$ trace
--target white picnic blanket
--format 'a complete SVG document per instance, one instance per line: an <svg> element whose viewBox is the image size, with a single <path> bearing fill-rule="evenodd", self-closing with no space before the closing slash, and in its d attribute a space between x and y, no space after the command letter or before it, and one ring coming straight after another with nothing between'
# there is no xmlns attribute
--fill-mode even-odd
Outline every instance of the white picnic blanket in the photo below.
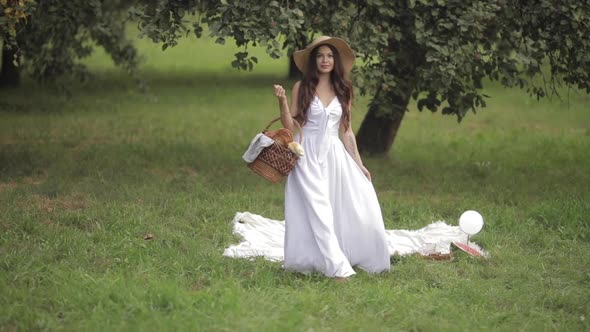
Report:
<svg viewBox="0 0 590 332"><path fill-rule="evenodd" d="M232 221L233 225L233 233L244 239L241 243L227 247L222 255L237 258L252 258L261 256L268 260L275 261L283 261L283 245L285 228L284 221L273 220L248 212L238 212ZM487 257L487 253L474 243L468 241L468 236L457 226L451 226L442 221L437 221L417 230L386 230L389 251L390 255L404 255L418 253L425 255L435 253L446 254L450 253L452 241L467 243Z"/></svg>

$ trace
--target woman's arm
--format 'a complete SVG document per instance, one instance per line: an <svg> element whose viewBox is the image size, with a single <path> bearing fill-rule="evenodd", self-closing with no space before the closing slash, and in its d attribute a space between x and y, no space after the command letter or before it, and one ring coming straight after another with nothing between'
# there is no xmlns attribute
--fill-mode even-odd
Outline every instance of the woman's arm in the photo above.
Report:
<svg viewBox="0 0 590 332"><path fill-rule="evenodd" d="M357 164L369 181L371 181L371 175L369 171L364 166L362 160L358 151L355 135L352 129L351 120L349 120L348 127L349 128L345 129L344 123L341 122L340 129L342 140L346 150Z"/></svg>
<svg viewBox="0 0 590 332"><path fill-rule="evenodd" d="M298 115L298 95L300 82L296 82L293 87L291 101L291 107L289 107L288 102L285 91L283 87L279 85L274 85L274 93L278 100L279 104L281 121L284 128L286 128L293 132L295 131L294 117Z"/></svg>

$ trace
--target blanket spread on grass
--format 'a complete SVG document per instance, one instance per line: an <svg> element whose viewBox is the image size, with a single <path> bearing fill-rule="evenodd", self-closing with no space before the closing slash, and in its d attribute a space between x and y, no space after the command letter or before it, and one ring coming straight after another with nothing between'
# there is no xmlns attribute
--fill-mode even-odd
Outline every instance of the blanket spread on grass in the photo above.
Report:
<svg viewBox="0 0 590 332"><path fill-rule="evenodd" d="M268 260L282 262L283 258L283 245L285 228L284 221L270 219L248 212L237 212L233 220L233 233L242 238L242 243L232 245L225 249L223 255L235 258L248 258L263 257ZM390 255L427 254L437 253L442 254L450 253L452 241L468 243L468 236L457 226L451 226L442 221L437 221L417 230L386 230L388 246ZM485 258L489 255L476 244L470 241L468 245L480 252Z"/></svg>

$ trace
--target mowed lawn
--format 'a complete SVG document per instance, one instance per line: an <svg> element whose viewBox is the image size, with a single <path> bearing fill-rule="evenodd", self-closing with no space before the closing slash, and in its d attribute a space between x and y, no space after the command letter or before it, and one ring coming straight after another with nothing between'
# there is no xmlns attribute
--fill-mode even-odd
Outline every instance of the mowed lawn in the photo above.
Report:
<svg viewBox="0 0 590 332"><path fill-rule="evenodd" d="M576 90L560 89L561 97L538 101L519 91L488 84L489 106L457 123L456 118L416 111L413 103L389 156L363 159L373 175L387 229L418 229L438 219L456 225L462 212L471 208L482 212L486 227L472 239L492 254L489 260L476 259L456 251L452 262L433 262L416 256L392 257L391 273L371 276L361 271L346 285L317 275L307 276L284 272L278 263L223 258L223 248L240 241L232 234L231 221L236 212L248 211L276 219L283 219L283 184L271 185L249 171L240 158L251 138L279 114L272 84L293 85L285 79L287 60L272 60L255 48L261 62L253 73L236 72L230 65L235 48L213 44L211 40L184 39L178 47L164 51L144 39L136 42L146 60L139 74L146 86L143 90L100 51L88 62L95 76L85 84L64 81L67 91L55 86L39 86L26 79L20 88L0 91L0 331L58 330L79 331L175 331L179 330L246 331L392 331L538 330L589 331L590 325L590 97ZM358 96L352 122L358 129L369 99Z"/></svg>

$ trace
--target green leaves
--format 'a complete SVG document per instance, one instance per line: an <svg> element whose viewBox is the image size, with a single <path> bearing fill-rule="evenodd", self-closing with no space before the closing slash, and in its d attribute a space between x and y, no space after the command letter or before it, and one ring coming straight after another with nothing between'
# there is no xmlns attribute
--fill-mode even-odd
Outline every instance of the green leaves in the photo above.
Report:
<svg viewBox="0 0 590 332"><path fill-rule="evenodd" d="M137 52L133 46L125 37L124 30L126 18L125 8L129 6L130 2L121 0L100 1L94 0L81 2L63 1L40 1L36 3L29 0L9 2L17 5L17 11L24 10L25 17L16 27L18 31L13 42L18 44L18 49L27 61L23 62L23 67L31 73L33 77L39 81L53 81L63 75L72 75L84 80L89 75L80 60L92 54L94 44L103 47L117 65L124 67L129 73L133 73L138 63ZM3 28L0 20L0 33ZM168 46L164 43L163 48Z"/></svg>
<svg viewBox="0 0 590 332"><path fill-rule="evenodd" d="M411 0L407 2L374 0L358 1L335 1L300 0L293 2L248 0L194 1L161 0L150 2L141 2L129 8L128 15L137 21L141 34L162 45L163 50L176 44L180 38L191 32L200 37L203 31L202 25L207 24L210 36L223 46L229 38L244 51L236 53L232 66L241 70L251 70L259 60L248 56L248 45L263 45L271 58L279 58L301 47L318 34L339 36L349 41L359 58L354 76L361 94L374 94L380 90L398 103L400 95L408 97L396 108L405 108L411 97L417 100L420 108L435 112L446 102L443 113L456 115L460 119L470 110L485 106L481 93L483 78L501 81L505 86L523 88L538 97L551 93L557 84L563 83L590 91L590 7L573 0L566 0L557 4L550 0L541 0L535 3L498 1ZM121 23L126 17L117 8L127 8L131 2L111 0L105 2L95 0L81 3L64 1L42 2L36 14L35 27L30 29L23 41L37 77L47 77L67 72L76 67L74 59L85 56L87 52L81 45L90 38L101 43L117 61L131 70L138 61L133 49L123 37ZM6 34L7 17L0 15L0 28Z"/></svg>
<svg viewBox="0 0 590 332"><path fill-rule="evenodd" d="M36 2L32 0L22 0L18 1L0 1L0 39L8 48L17 47L17 36L28 23L31 13L34 12L37 6Z"/></svg>

